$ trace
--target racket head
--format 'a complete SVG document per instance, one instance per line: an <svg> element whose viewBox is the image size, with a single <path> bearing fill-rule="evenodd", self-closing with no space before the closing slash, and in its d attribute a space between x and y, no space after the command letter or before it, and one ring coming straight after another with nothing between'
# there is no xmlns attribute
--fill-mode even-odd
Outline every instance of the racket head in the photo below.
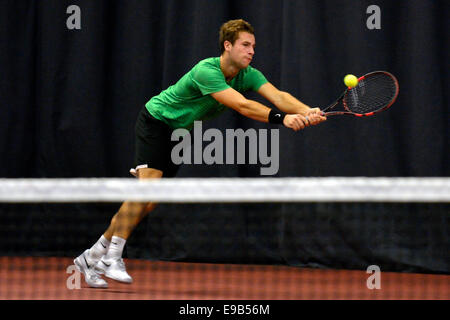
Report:
<svg viewBox="0 0 450 320"><path fill-rule="evenodd" d="M324 113L326 116L346 114L362 117L363 116L371 116L387 109L396 101L399 91L399 86L398 81L395 76L388 72L384 71L374 71L359 78L357 86L347 89L342 96L342 103L345 111L333 111Z"/></svg>

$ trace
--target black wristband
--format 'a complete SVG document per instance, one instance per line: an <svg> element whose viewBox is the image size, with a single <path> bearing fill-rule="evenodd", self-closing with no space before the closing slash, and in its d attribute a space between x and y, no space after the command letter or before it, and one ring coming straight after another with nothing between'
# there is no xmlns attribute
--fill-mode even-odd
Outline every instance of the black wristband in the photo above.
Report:
<svg viewBox="0 0 450 320"><path fill-rule="evenodd" d="M269 114L268 121L270 123L279 124L283 124L283 121L286 115L286 113L280 111L276 111L273 109L272 109Z"/></svg>

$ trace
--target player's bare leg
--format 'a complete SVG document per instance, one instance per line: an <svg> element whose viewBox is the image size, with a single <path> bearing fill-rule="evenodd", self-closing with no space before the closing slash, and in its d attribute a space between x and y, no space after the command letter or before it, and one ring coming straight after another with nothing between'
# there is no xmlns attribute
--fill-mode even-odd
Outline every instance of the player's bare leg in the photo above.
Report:
<svg viewBox="0 0 450 320"><path fill-rule="evenodd" d="M145 216L155 208L156 204L149 202L127 202L129 201L123 203L118 212L114 216L111 221L111 224L103 235L107 239L111 241L112 237L116 236L126 240L130 235L134 229ZM142 168L138 170L138 179L157 179L162 177L163 172L159 170L150 168Z"/></svg>
<svg viewBox="0 0 450 320"><path fill-rule="evenodd" d="M110 245L107 252L96 265L97 272L115 280L127 283L132 283L132 278L126 271L125 265L122 258L123 251L126 241L132 232L145 216L155 208L156 204L149 202L132 202L128 201L123 203L119 210L112 219L109 227L103 235L104 238L110 241ZM140 168L137 173L138 178L142 180L147 179L158 179L162 177L163 172L159 170L150 168Z"/></svg>
<svg viewBox="0 0 450 320"><path fill-rule="evenodd" d="M107 276L116 280L128 283L132 283L132 278L127 274L122 258L123 249L126 241L134 229L145 216L155 208L156 204L148 202L132 202L126 201L121 206L118 212L114 215L108 228L105 232L91 248L86 250L73 261L80 272L84 274L85 279L89 286L105 288L109 285L98 275L103 273ZM157 179L162 177L163 172L159 170L148 168L142 168L137 171L137 177L140 179Z"/></svg>

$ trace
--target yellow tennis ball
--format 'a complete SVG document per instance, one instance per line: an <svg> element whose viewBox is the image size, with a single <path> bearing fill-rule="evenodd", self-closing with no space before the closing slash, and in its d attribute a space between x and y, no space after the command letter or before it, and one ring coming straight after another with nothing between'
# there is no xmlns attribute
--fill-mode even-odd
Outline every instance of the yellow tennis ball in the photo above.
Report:
<svg viewBox="0 0 450 320"><path fill-rule="evenodd" d="M358 81L357 77L351 74L349 74L344 77L344 82L346 86L351 88L355 87L358 83Z"/></svg>

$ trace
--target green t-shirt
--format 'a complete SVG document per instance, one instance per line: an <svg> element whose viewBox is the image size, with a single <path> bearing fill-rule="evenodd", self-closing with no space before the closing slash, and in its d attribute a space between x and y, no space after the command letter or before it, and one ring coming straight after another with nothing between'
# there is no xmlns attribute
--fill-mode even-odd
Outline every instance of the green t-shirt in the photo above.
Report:
<svg viewBox="0 0 450 320"><path fill-rule="evenodd" d="M222 113L227 107L216 101L210 94L216 92L222 91L231 87L241 93L251 90L257 91L260 87L268 81L261 72L250 66L240 71L232 80L227 83L223 74L220 68L220 57L212 57L201 61L196 65L176 83L152 98L146 103L146 107L152 116L164 122L174 129L179 128L192 128L194 121L210 119Z"/></svg>

